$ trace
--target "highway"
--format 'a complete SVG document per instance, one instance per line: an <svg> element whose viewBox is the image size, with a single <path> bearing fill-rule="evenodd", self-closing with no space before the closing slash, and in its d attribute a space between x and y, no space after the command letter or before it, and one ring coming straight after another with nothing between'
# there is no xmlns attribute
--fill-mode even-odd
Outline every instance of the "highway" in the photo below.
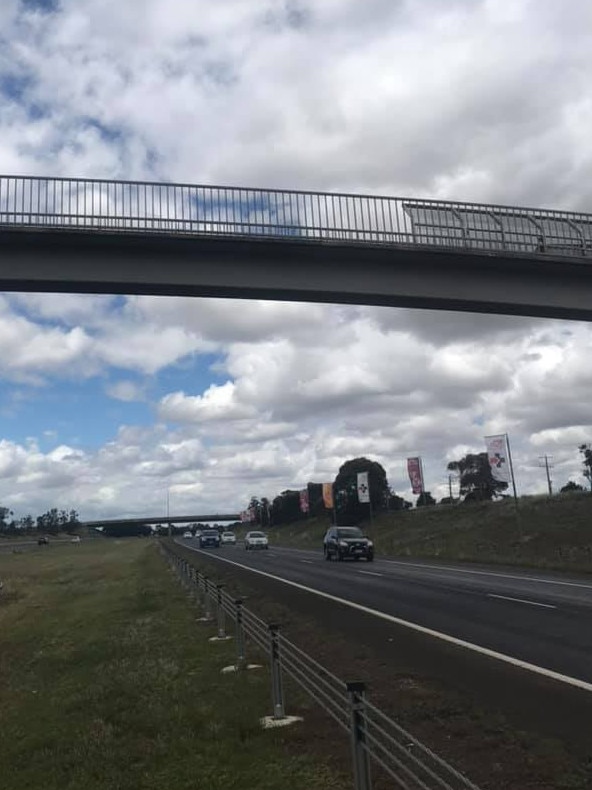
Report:
<svg viewBox="0 0 592 790"><path fill-rule="evenodd" d="M592 693L592 579L531 570L466 566L456 564L382 557L372 562L325 562L320 551L314 551L270 546L270 550L246 552L240 544L215 550L196 551L228 566L236 563L253 571L273 576L339 601L386 621L460 646L553 678ZM196 550L192 541L179 539L178 544Z"/></svg>

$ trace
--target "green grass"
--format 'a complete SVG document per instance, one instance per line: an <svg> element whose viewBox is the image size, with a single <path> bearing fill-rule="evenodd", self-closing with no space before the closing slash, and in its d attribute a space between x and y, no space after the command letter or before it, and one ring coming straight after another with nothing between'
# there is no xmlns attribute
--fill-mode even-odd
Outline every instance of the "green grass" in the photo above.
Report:
<svg viewBox="0 0 592 790"><path fill-rule="evenodd" d="M235 642L212 644L207 641L215 629L195 623L196 612L150 541L129 539L120 541L96 541L0 557L0 575L5 585L0 597L0 707L2 723L0 746L0 785L3 790L88 790L239 789L309 790L347 787L348 783L294 748L298 740L298 727L270 732L261 730L257 720L270 712L269 680L266 672L221 676L220 667L234 662Z"/></svg>
<svg viewBox="0 0 592 790"><path fill-rule="evenodd" d="M521 497L517 508L512 498L498 502L429 507L403 512L378 514L371 526L368 520L362 526L374 539L377 552L408 557L422 557L490 563L498 563L588 572L592 572L592 497L588 493L553 497ZM313 518L291 525L272 527L269 531L271 540L279 545L292 545L322 549L322 539L329 523L326 518Z"/></svg>

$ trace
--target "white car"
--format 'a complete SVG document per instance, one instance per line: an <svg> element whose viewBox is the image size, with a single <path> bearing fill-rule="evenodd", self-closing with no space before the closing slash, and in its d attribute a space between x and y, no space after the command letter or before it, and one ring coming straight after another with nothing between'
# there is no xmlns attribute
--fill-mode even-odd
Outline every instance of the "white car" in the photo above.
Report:
<svg viewBox="0 0 592 790"><path fill-rule="evenodd" d="M269 548L267 535L260 531L251 531L246 534L244 543L245 543L245 550L260 549L267 549Z"/></svg>
<svg viewBox="0 0 592 790"><path fill-rule="evenodd" d="M221 544L228 544L232 545L236 544L236 536L234 532L226 531L221 534Z"/></svg>
<svg viewBox="0 0 592 790"><path fill-rule="evenodd" d="M191 531L185 531L183 534L183 538L185 539L189 538L189 539L193 537Z"/></svg>

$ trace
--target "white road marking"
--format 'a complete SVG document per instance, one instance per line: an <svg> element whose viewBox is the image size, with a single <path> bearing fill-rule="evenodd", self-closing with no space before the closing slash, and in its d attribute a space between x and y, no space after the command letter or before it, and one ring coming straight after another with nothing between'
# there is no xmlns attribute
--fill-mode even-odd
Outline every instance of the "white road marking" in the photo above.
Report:
<svg viewBox="0 0 592 790"><path fill-rule="evenodd" d="M383 559L381 562L398 565L403 567L407 566L421 568L431 570L448 570L463 573L489 576L542 583L547 584L554 584L588 589L592 589L592 584L578 583L559 580L548 579L537 577L516 575L486 571L446 566L436 566L427 564L403 562L399 561Z"/></svg>
<svg viewBox="0 0 592 790"><path fill-rule="evenodd" d="M307 564L312 564L314 563L310 560L300 560L300 562Z"/></svg>
<svg viewBox="0 0 592 790"><path fill-rule="evenodd" d="M375 572L367 571L360 570L359 573L369 575L380 577L382 577L384 574L379 573Z"/></svg>
<svg viewBox="0 0 592 790"><path fill-rule="evenodd" d="M488 593L486 597L501 599L530 605L535 606L553 609L557 609L557 606L542 603L533 601L516 598L497 594Z"/></svg>
<svg viewBox="0 0 592 790"><path fill-rule="evenodd" d="M441 640L503 662L592 693L592 683L568 676L562 674L466 641L402 619L357 603L257 569L191 547L191 550L198 552L243 569L283 583L306 592L314 594L337 603L345 605L362 612Z"/></svg>

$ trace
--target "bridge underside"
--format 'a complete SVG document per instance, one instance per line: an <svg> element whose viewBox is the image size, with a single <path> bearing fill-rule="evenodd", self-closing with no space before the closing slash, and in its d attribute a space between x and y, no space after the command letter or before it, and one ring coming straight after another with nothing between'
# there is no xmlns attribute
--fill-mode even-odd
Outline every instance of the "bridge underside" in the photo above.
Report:
<svg viewBox="0 0 592 790"><path fill-rule="evenodd" d="M435 246L389 245L244 237L236 238L142 233L4 228L0 233L0 289L8 291L175 295L381 305L592 321L592 264L589 259L571 256L526 254L439 249Z"/></svg>

